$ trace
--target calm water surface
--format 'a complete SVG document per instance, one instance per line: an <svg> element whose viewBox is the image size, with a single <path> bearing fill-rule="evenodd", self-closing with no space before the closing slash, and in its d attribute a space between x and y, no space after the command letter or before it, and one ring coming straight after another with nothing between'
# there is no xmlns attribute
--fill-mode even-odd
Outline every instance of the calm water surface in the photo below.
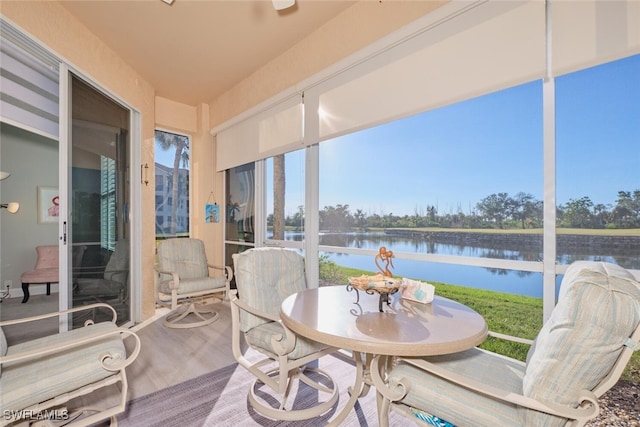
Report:
<svg viewBox="0 0 640 427"><path fill-rule="evenodd" d="M435 263L431 263L394 258L392 272L397 275L427 281L432 281L535 297L542 297L543 273L537 273ZM372 250L377 251L381 245L394 252L422 253L531 261L542 260L542 248L525 247L506 250L497 248L474 246L463 246L388 236L380 232L375 233L354 233L324 234L320 236L320 244L334 246ZM626 253L608 255L568 253L558 254L558 261L567 264L578 259L614 262L628 268L639 268L640 254L631 255ZM362 255L323 253L338 265L370 271L377 271L373 257ZM285 238L289 240L301 240L301 233L288 232ZM563 276L558 276L556 283L557 289Z"/></svg>

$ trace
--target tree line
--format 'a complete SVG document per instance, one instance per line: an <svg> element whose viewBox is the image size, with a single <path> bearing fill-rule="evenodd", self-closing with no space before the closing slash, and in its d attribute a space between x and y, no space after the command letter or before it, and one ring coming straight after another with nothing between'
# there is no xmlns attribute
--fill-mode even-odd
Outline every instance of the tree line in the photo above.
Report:
<svg viewBox="0 0 640 427"><path fill-rule="evenodd" d="M543 202L528 193L520 192L513 196L506 193L494 193L480 200L469 213L439 213L436 206L428 205L424 212L415 212L411 215L396 215L392 213L381 215L376 213L366 214L361 208L352 213L348 205L325 206L319 213L321 231L337 231L366 230L372 228L422 228L426 227L465 228L521 229L542 227L543 217ZM557 226L565 228L614 229L640 228L640 188L633 191L618 191L615 205L596 204L587 196L577 199L572 199L556 208ZM288 228L302 228L304 221L304 210L301 205L295 214L286 216L284 223ZM268 219L268 225L273 226L274 218L271 214Z"/></svg>

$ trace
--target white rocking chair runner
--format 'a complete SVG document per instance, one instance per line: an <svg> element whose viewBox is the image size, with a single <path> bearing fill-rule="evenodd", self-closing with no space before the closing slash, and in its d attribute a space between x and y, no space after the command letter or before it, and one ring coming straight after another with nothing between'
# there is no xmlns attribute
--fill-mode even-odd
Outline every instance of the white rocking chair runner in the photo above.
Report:
<svg viewBox="0 0 640 427"><path fill-rule="evenodd" d="M233 255L237 289L231 291L231 307L233 331L232 348L237 362L257 377L249 391L249 401L253 408L262 415L274 419L291 421L307 419L324 414L334 408L338 400L338 388L328 374L311 364L318 359L337 350L296 335L282 324L279 315L280 305L286 297L306 288L303 257L294 251L280 248L257 248ZM303 384L326 394L327 398L311 408L296 409L289 405L288 401L295 384ZM265 356L256 362L249 361L244 355L241 343L242 338L250 347ZM277 406L261 397L264 392L263 384L276 394Z"/></svg>

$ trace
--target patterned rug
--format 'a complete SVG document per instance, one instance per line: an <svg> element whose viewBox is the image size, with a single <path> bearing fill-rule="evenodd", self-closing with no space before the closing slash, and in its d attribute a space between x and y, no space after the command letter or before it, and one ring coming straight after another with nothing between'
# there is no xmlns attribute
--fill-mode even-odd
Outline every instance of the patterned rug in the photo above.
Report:
<svg viewBox="0 0 640 427"><path fill-rule="evenodd" d="M293 422L275 421L257 414L248 403L247 394L254 377L243 367L235 364L133 400L128 403L126 411L117 418L120 427L185 426L232 426L236 427L255 426L318 426L325 425L342 409L349 398L348 388L353 385L355 377L355 367L341 358L333 356L326 356L319 360L319 367L329 373L338 384L340 396L336 409L323 416L304 421ZM377 426L375 391L373 388L367 395L359 400L349 414L342 426ZM293 404L295 408L305 408L318 401L318 392L302 385L297 393ZM390 426L405 426L413 423L392 412L390 419Z"/></svg>

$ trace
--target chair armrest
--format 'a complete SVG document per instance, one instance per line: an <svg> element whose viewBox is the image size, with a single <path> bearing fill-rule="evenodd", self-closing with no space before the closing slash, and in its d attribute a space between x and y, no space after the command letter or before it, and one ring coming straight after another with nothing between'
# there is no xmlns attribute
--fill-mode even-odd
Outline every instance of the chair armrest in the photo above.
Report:
<svg viewBox="0 0 640 427"><path fill-rule="evenodd" d="M170 275L172 276L172 280L170 284L170 288L173 289L177 289L179 286L179 280L180 280L179 276L177 272L162 270L158 268L160 267L154 266L154 269L158 275L163 274Z"/></svg>
<svg viewBox="0 0 640 427"><path fill-rule="evenodd" d="M230 266L221 266L210 264L208 262L207 266L210 268L223 271L225 276L226 281L231 281L233 277L233 272Z"/></svg>
<svg viewBox="0 0 640 427"><path fill-rule="evenodd" d="M105 279L124 285L126 281L126 277L129 273L129 270L110 270L104 272ZM123 276L124 280L120 280L113 278L117 276Z"/></svg>
<svg viewBox="0 0 640 427"><path fill-rule="evenodd" d="M278 355L284 355L291 352L295 346L297 337L296 337L295 333L286 327L279 316L275 316L257 309L248 305L237 297L237 290L231 290L231 295L230 302L235 305L241 310L266 320L279 323L285 332L285 335L272 336L271 342Z"/></svg>
<svg viewBox="0 0 640 427"><path fill-rule="evenodd" d="M534 341L530 339L522 338L508 335L495 332L489 330L488 335L492 337L509 341L528 345L532 345Z"/></svg>
<svg viewBox="0 0 640 427"><path fill-rule="evenodd" d="M24 323L59 316L76 312L98 308L104 308L110 310L112 313L112 317L111 322L115 323L117 319L117 314L114 308L108 304L102 303L93 304L61 311L23 318L11 320L4 321L0 322L0 327L5 326Z"/></svg>
<svg viewBox="0 0 640 427"><path fill-rule="evenodd" d="M180 278L177 272L161 270L158 266L154 266L154 269L158 275L161 274L172 275L172 280L169 286L172 289L178 289L179 285ZM229 283L232 279L233 275L232 269L228 266L218 266L210 264L206 264L209 268L218 269L224 271L225 277L227 284L227 290L229 290Z"/></svg>
<svg viewBox="0 0 640 427"><path fill-rule="evenodd" d="M580 421L582 425L599 413L598 397L590 391L584 389L580 394L579 399L581 406L577 408L572 408L538 400L519 394L507 391L470 379L423 359L403 358L401 360L420 369L475 392L498 400L512 403L516 405L549 414ZM403 378L399 384L401 391L389 388L379 375L380 369L379 360L380 356L376 355L372 361L372 380L380 393L391 401L401 400L411 388L410 382Z"/></svg>
<svg viewBox="0 0 640 427"><path fill-rule="evenodd" d="M105 270L106 266L89 266L85 267L74 267L72 270L72 275L74 283L75 284L77 280L88 279L98 279L102 277Z"/></svg>
<svg viewBox="0 0 640 427"><path fill-rule="evenodd" d="M74 272L94 272L103 271L105 270L107 266L105 265L98 265L94 266L83 266L73 267L72 270Z"/></svg>
<svg viewBox="0 0 640 427"><path fill-rule="evenodd" d="M105 331L79 338L71 340L67 342L51 345L28 351L22 352L0 357L0 364L19 361L24 361L58 353L62 353L70 349L81 347L96 341L102 340L108 336L117 335L121 336L123 340L128 337L133 337L135 341L135 346L132 352L123 360L115 364L105 365L105 361L114 357L107 353L99 355L100 361L104 369L111 371L118 371L130 365L137 357L140 351L141 343L137 334L130 330L125 328L118 328L110 331Z"/></svg>
<svg viewBox="0 0 640 427"><path fill-rule="evenodd" d="M231 289L230 287L230 283L233 278L233 270L228 266L219 266L207 263L208 267L217 270L222 270L225 277L226 285L226 290L227 294L229 293Z"/></svg>
<svg viewBox="0 0 640 427"><path fill-rule="evenodd" d="M237 293L236 289L231 291L232 296L230 302L238 306L242 310L254 315L270 321L279 322L280 318L269 313L258 310L248 305L243 301L237 297Z"/></svg>

